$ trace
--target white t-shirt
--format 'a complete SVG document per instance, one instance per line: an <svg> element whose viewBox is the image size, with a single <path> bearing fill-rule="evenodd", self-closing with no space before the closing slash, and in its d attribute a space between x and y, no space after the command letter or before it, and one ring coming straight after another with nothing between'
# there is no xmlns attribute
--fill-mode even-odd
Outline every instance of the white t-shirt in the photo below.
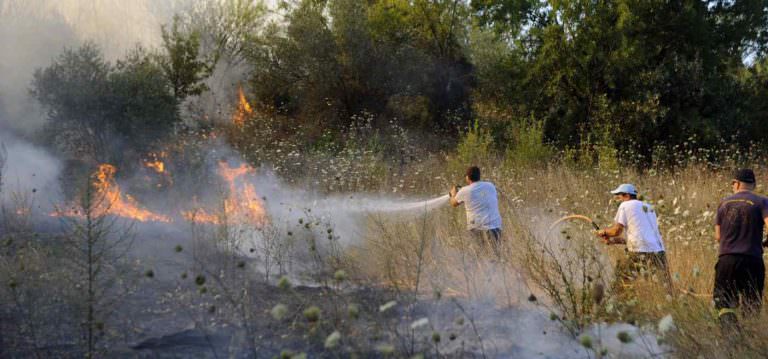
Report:
<svg viewBox="0 0 768 359"><path fill-rule="evenodd" d="M497 191L495 187L491 182L479 181L463 187L458 191L455 198L460 203L464 203L467 216L467 225L468 229L477 229L482 230L501 229L502 222L498 207Z"/></svg>
<svg viewBox="0 0 768 359"><path fill-rule="evenodd" d="M657 252L664 251L662 239L658 226L656 213L651 205L637 200L630 200L621 203L615 218L615 222L623 225L627 238L627 247L630 252Z"/></svg>

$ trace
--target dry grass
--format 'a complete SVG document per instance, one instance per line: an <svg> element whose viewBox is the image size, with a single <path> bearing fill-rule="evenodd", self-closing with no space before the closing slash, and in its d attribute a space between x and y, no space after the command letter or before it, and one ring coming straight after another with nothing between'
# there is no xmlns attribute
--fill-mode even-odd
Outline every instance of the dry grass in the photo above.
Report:
<svg viewBox="0 0 768 359"><path fill-rule="evenodd" d="M702 166L689 166L673 172L586 171L560 166L539 169L507 170L487 166L486 177L498 186L504 226L504 250L500 259L472 242L463 231L463 210L441 210L404 223L373 219L364 258L370 264L368 274L400 290L418 290L424 296L435 292L472 299L490 295L497 304L513 305L520 302L520 290L539 296L540 303L549 307L574 335L590 323L605 321L625 321L656 330L660 319L668 315L672 316L676 330L659 334L660 340L669 345L674 357L765 357L768 352L768 340L764 314L756 318L743 318L744 334L737 338L725 338L721 335L711 300L717 245L713 239L714 214L720 199L729 194L729 171ZM669 295L656 277L642 280L621 292L611 291L613 263L624 255L623 246L604 246L591 236L591 228L572 225L553 231L547 231L548 224L563 215L576 213L589 216L602 226L610 224L618 204L613 202L608 191L623 182L636 183L644 199L656 206L675 291ZM598 301L595 297L595 289L598 284L607 290ZM755 167L758 178L768 179L768 170ZM483 287L482 282L491 277L495 284ZM434 177L439 171L421 170ZM758 192L762 192L766 185L758 185ZM441 174L444 179L452 175Z"/></svg>

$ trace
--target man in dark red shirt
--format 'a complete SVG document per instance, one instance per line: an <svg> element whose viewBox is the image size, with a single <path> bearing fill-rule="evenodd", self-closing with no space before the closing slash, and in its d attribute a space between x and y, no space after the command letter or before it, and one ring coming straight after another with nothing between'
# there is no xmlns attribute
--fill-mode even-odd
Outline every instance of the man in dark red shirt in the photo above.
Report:
<svg viewBox="0 0 768 359"><path fill-rule="evenodd" d="M722 200L718 208L716 217L715 236L720 245L718 261L715 268L715 280L713 298L719 313L721 327L728 330L737 329L738 325L735 309L742 302L742 311L745 316L758 313L761 306L765 275L765 268L762 256L763 252L762 243L764 227L768 220L768 199L753 192L755 185L755 175L751 169L740 169L735 172L731 183L734 194Z"/></svg>

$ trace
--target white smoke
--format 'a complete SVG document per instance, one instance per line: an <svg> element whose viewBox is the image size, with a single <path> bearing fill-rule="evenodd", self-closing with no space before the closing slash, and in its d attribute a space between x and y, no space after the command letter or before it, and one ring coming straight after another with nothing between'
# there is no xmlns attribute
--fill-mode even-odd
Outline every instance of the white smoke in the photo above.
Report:
<svg viewBox="0 0 768 359"><path fill-rule="evenodd" d="M28 93L34 70L48 65L65 47L77 47L86 41L92 41L101 47L107 59L116 59L138 44L151 48L160 44L161 25L168 22L173 14L185 8L191 0L166 0L162 1L142 0L123 1L119 0L0 0L0 80L0 121L17 130L31 131L43 125L43 113Z"/></svg>
<svg viewBox="0 0 768 359"><path fill-rule="evenodd" d="M0 188L0 203L10 206L12 201L17 200L21 197L33 200L36 208L46 210L59 199L61 194L58 181L62 166L60 161L47 152L25 141L12 136L8 133L0 133L0 142L6 150L6 158L5 165L2 169L2 188Z"/></svg>

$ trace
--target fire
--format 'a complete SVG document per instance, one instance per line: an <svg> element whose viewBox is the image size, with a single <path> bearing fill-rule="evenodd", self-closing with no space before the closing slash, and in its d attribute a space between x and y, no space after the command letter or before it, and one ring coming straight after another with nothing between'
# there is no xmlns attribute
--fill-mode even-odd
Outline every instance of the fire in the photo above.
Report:
<svg viewBox="0 0 768 359"><path fill-rule="evenodd" d="M155 170L156 172L161 174L165 172L165 163L159 160L154 160L156 161L149 161L145 163L146 167L150 168Z"/></svg>
<svg viewBox="0 0 768 359"><path fill-rule="evenodd" d="M220 161L218 173L226 183L228 192L220 212L212 214L201 208L189 211L183 211L182 215L185 219L196 223L219 224L223 222L239 223L241 224L246 223L261 226L267 222L267 217L264 205L253 184L249 181L249 177L256 171L247 164L242 164L236 167L232 167L225 161Z"/></svg>
<svg viewBox="0 0 768 359"><path fill-rule="evenodd" d="M143 222L149 221L170 222L170 218L166 216L154 213L146 209L140 207L132 196L128 195L123 195L119 186L114 179L116 168L109 164L101 164L93 175L94 180L92 184L96 194L94 203L95 215L103 215L108 214L122 217L129 218ZM72 208L60 213L55 213L51 215L57 216L61 215L75 217L81 217L82 215L78 210Z"/></svg>
<svg viewBox="0 0 768 359"><path fill-rule="evenodd" d="M217 224L221 224L220 217L214 214L209 214L203 208L199 208L194 210L188 211L182 211L183 218L189 221L197 223Z"/></svg>
<svg viewBox="0 0 768 359"><path fill-rule="evenodd" d="M253 184L248 181L248 176L254 173L254 169L246 164L233 168L225 161L219 162L219 175L227 182L229 193L224 205L224 209L228 218L232 218L239 222L262 224L266 221L266 213L263 204L256 191Z"/></svg>
<svg viewBox="0 0 768 359"><path fill-rule="evenodd" d="M93 184L96 191L99 196L104 198L101 210L110 214L133 219L144 222L151 221L170 222L170 219L166 216L154 213L148 210L139 207L135 199L129 195L123 195L119 186L114 180L114 176L116 172L116 168L109 164L101 164L95 174L96 179Z"/></svg>
<svg viewBox="0 0 768 359"><path fill-rule="evenodd" d="M238 103L237 108L233 116L232 123L238 127L242 127L245 123L246 119L253 114L253 110L251 106L247 100L243 91L242 87L238 87Z"/></svg>
<svg viewBox="0 0 768 359"><path fill-rule="evenodd" d="M208 212L204 209L198 207L188 211L180 211L181 218L197 223L213 224L230 223L249 224L260 226L267 222L267 214L262 200L259 196L251 179L255 170L245 163L233 168L225 160L219 163L218 173L226 184L228 192L222 203L221 210L217 212ZM116 168L109 164L102 164L92 176L96 200L94 204L94 208L96 215L108 214L132 219L143 222L149 221L164 222L171 222L172 218L166 215L155 213L140 206L134 197L122 192L120 187L115 181ZM82 213L78 210L78 206L72 206L68 209L60 210L50 215L54 216L83 217ZM165 170L163 162L159 160L156 168L154 162L146 162L147 167L154 168L159 172Z"/></svg>

